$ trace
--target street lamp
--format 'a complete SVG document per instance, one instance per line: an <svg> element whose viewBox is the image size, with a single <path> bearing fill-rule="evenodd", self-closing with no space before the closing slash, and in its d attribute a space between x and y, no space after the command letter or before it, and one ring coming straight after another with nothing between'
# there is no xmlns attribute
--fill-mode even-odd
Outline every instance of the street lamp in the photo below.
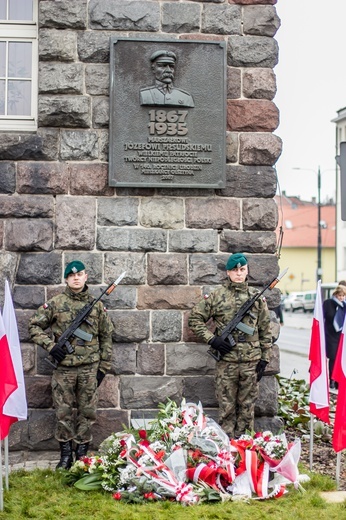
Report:
<svg viewBox="0 0 346 520"><path fill-rule="evenodd" d="M316 174L317 172L317 189L318 187L317 194L317 230L317 267L316 276L317 282L322 279L322 254L321 256L322 251L321 228L321 176L320 165L317 171L307 168L294 167L293 170L301 170L312 171Z"/></svg>

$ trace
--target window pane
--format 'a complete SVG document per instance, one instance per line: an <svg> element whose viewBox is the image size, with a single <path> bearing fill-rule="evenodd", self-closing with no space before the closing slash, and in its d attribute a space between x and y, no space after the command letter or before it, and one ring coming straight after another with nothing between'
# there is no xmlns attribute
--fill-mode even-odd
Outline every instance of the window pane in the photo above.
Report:
<svg viewBox="0 0 346 520"><path fill-rule="evenodd" d="M0 18L1 20L5 20L6 18L6 0L0 0Z"/></svg>
<svg viewBox="0 0 346 520"><path fill-rule="evenodd" d="M13 115L20 116L31 115L31 81L8 81L8 115Z"/></svg>
<svg viewBox="0 0 346 520"><path fill-rule="evenodd" d="M9 42L9 77L31 78L31 54L32 44L29 42Z"/></svg>
<svg viewBox="0 0 346 520"><path fill-rule="evenodd" d="M6 64L6 42L0 42L0 77L5 77L5 73L6 67L5 62Z"/></svg>
<svg viewBox="0 0 346 520"><path fill-rule="evenodd" d="M0 79L0 115L4 115L5 113L5 81L1 81Z"/></svg>
<svg viewBox="0 0 346 520"><path fill-rule="evenodd" d="M9 0L9 20L33 20L33 0Z"/></svg>

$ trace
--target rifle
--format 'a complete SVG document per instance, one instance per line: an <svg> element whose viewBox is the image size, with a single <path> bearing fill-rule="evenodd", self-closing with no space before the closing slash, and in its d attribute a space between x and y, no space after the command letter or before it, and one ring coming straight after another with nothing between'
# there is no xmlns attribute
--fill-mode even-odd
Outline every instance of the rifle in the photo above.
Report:
<svg viewBox="0 0 346 520"><path fill-rule="evenodd" d="M106 293L107 297L116 287L124 277L127 271L125 271L101 293L99 297L88 303L80 310L71 324L62 334L56 344L57 345L65 349L68 354L72 354L74 352L74 348L70 342L70 338L77 337L85 341L92 341L92 334L88 333L79 328L83 322L90 324L87 319L93 308L96 304ZM47 356L44 360L56 369L58 365L58 361L49 359Z"/></svg>
<svg viewBox="0 0 346 520"><path fill-rule="evenodd" d="M228 340L230 345L229 352L236 344L236 342L232 336L232 332L237 329L246 334L253 335L255 329L243 323L242 320L248 313L251 317L251 309L254 304L267 289L272 290L280 280L287 272L289 268L287 268L271 281L265 285L261 291L250 298L244 303L229 323L225 326L220 335L221 339L225 341ZM217 361L221 361L222 357L221 353L211 347L207 352L210 355Z"/></svg>

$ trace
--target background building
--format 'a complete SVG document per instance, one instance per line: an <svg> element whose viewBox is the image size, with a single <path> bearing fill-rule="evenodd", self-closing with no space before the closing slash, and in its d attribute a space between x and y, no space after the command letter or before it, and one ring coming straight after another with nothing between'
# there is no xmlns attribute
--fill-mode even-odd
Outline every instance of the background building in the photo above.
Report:
<svg viewBox="0 0 346 520"><path fill-rule="evenodd" d="M278 205L279 217L279 225L277 231L278 239L281 225L284 232L281 253L279 262L281 269L288 267L289 271L282 283L281 290L285 292L315 290L317 278L318 230L318 206L315 199L311 201L303 201L297 196L286 196L284 191L281 196L274 197ZM321 246L322 282L334 282L336 274L335 263L336 225L335 226L336 212L335 204L331 200L329 204L321 204Z"/></svg>

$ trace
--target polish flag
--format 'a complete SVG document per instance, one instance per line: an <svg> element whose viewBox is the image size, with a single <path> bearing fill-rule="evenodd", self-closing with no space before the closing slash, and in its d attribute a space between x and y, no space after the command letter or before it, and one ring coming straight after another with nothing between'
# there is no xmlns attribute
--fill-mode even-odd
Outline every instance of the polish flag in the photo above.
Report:
<svg viewBox="0 0 346 520"><path fill-rule="evenodd" d="M310 412L321 420L329 424L330 423L329 414L329 381L327 365L324 325L321 288L321 281L318 281L315 306L311 333L309 357L310 363L310 393L309 398L310 408Z"/></svg>
<svg viewBox="0 0 346 520"><path fill-rule="evenodd" d="M346 424L345 420L346 416L346 341L346 321L345 319L340 339L332 376L332 379L338 382L338 392L335 417L333 436L333 447L336 452L346 449Z"/></svg>
<svg viewBox="0 0 346 520"><path fill-rule="evenodd" d="M8 398L16 389L18 387L14 368L12 360L9 346L1 313L0 311L0 440L2 440L8 435L7 421L3 413L3 408Z"/></svg>
<svg viewBox="0 0 346 520"><path fill-rule="evenodd" d="M14 422L27 419L27 407L25 387L20 344L16 318L14 309L9 285L6 279L5 286L5 299L3 311L3 324L5 329L16 381L16 388L7 399L3 407L0 415L1 429L1 439L5 438L8 434L11 426Z"/></svg>

